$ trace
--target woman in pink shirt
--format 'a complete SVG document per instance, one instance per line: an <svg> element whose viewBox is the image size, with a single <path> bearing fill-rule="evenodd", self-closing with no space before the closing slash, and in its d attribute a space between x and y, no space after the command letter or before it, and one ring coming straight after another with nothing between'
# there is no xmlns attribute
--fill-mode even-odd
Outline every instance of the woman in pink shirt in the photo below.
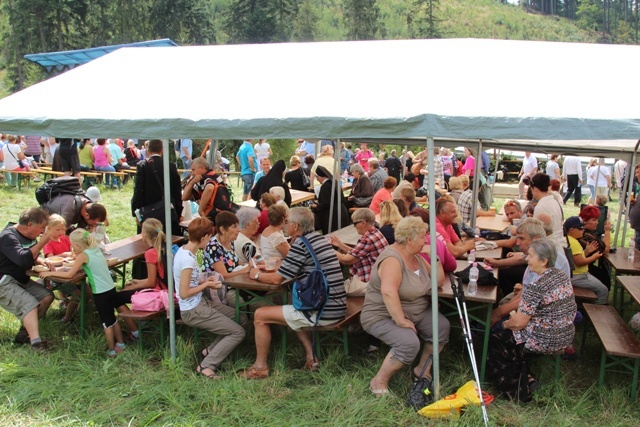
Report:
<svg viewBox="0 0 640 427"><path fill-rule="evenodd" d="M466 159L464 164L462 170L464 174L470 177L474 177L475 164L475 160L473 151L469 148L465 146L465 151L464 149Z"/></svg>
<svg viewBox="0 0 640 427"><path fill-rule="evenodd" d="M383 183L383 187L374 194L372 201L370 205L370 209L374 212L375 216L380 214L380 206L383 201L389 200L393 199L392 193L395 188L397 184L397 180L393 177L387 177Z"/></svg>
<svg viewBox="0 0 640 427"><path fill-rule="evenodd" d="M367 148L367 144L363 143L360 150L355 154L354 158L362 167L367 174L369 169L368 163L368 159L374 157L373 152Z"/></svg>

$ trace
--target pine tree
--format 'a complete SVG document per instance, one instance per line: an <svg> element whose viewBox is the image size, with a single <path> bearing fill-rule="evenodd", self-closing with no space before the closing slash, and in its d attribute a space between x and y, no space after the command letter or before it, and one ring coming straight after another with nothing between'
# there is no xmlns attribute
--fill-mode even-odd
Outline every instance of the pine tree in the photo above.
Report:
<svg viewBox="0 0 640 427"><path fill-rule="evenodd" d="M380 20L380 11L376 0L344 0L343 4L345 25L348 29L347 36L347 40L372 40L376 39L376 35L381 31Z"/></svg>

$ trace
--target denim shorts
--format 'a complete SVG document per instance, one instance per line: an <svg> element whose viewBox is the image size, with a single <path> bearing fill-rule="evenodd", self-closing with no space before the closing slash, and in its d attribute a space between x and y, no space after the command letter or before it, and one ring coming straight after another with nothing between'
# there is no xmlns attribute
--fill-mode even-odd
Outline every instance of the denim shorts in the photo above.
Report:
<svg viewBox="0 0 640 427"><path fill-rule="evenodd" d="M241 176L244 184L243 187L243 194L245 195L250 194L252 186L253 186L255 174L246 174Z"/></svg>

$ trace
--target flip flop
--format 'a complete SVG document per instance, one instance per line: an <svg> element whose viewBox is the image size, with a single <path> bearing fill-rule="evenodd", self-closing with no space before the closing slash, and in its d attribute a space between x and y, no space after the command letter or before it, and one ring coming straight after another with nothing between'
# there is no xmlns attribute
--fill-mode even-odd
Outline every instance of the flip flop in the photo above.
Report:
<svg viewBox="0 0 640 427"><path fill-rule="evenodd" d="M222 376L218 375L215 369L210 368L202 367L202 365L198 365L197 369L196 367L196 372L201 375L213 380L223 379L222 378ZM207 374L203 371L206 369L210 369L213 373L211 374Z"/></svg>

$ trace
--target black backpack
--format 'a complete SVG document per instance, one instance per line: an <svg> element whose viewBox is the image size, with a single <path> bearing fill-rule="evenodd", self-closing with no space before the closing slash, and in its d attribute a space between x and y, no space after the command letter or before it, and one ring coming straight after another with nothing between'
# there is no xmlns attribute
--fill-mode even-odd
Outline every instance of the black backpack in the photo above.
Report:
<svg viewBox="0 0 640 427"><path fill-rule="evenodd" d="M77 177L69 176L63 176L61 177L54 178L47 181L35 190L35 196L38 204L42 205L48 202L55 197L62 194L70 194L75 196L86 195Z"/></svg>

